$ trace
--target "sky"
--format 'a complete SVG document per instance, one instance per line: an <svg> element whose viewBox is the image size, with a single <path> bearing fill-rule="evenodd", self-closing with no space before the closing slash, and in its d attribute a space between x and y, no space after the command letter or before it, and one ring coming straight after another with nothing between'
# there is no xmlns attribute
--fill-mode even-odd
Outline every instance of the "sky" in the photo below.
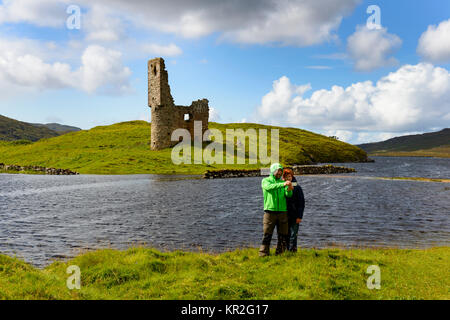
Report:
<svg viewBox="0 0 450 320"><path fill-rule="evenodd" d="M249 122L302 128L355 144L385 140L395 136L436 131L450 126L450 1L434 0L365 1L361 0L183 0L148 1L127 0L2 0L0 4L0 114L18 120L35 123L56 122L85 129L130 120L152 121L147 99L147 61L155 56L165 58L172 94L177 105L190 105L191 101L207 97L210 103L210 121L225 123Z"/></svg>

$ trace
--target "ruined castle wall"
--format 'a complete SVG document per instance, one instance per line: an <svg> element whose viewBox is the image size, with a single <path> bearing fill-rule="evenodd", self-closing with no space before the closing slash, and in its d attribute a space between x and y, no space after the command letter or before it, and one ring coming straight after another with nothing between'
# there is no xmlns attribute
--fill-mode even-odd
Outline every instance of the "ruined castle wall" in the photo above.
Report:
<svg viewBox="0 0 450 320"><path fill-rule="evenodd" d="M164 105L173 106L174 102L168 81L168 74L165 68L165 64L163 58L156 58L148 61L148 89L149 87L148 96L149 106L151 107L159 105Z"/></svg>
<svg viewBox="0 0 450 320"><path fill-rule="evenodd" d="M148 79L149 83L148 102L151 109L152 118L151 125L151 148L155 150L166 148L172 146L171 137L173 123L171 113L174 103L170 92L170 88L168 82L168 74L165 68L164 60L160 58L149 60L148 65Z"/></svg>
<svg viewBox="0 0 450 320"><path fill-rule="evenodd" d="M152 107L151 135L151 148L154 150L158 150L170 147L174 145L171 140L172 129L173 125L173 120L170 114L169 106L165 105L158 106Z"/></svg>
<svg viewBox="0 0 450 320"><path fill-rule="evenodd" d="M192 115L192 119L188 124L186 129L190 130L191 137L194 137L194 121L201 121L202 123L202 138L205 131L208 130L209 108L207 99L203 99L201 100L193 101L190 107L189 108Z"/></svg>
<svg viewBox="0 0 450 320"><path fill-rule="evenodd" d="M151 149L156 150L163 149L173 146L179 142L171 142L171 135L174 130L181 128L189 130L192 139L194 137L194 121L202 121L202 135L208 128L209 108L207 99L198 100L192 102L191 106L187 107L183 106L175 106L174 101L171 95L170 88L168 81L168 75L162 58L156 58L148 61L148 82L149 86L148 97L148 103L152 113L151 128ZM185 114L189 115L188 119L185 119Z"/></svg>
<svg viewBox="0 0 450 320"><path fill-rule="evenodd" d="M208 129L208 124L209 110L208 103L206 99L205 99L199 104L193 101L193 105L188 107L184 106L175 106L174 114L173 119L173 123L176 128L180 128L187 129L190 133L192 140L194 137L194 121L202 121L202 137L204 132ZM188 115L188 119L185 119L185 115Z"/></svg>

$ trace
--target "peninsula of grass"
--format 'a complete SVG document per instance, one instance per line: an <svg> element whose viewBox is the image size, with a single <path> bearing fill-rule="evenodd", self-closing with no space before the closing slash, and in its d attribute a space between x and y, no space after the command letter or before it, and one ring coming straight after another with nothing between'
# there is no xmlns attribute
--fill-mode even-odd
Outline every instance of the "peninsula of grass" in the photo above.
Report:
<svg viewBox="0 0 450 320"><path fill-rule="evenodd" d="M413 177L376 177L374 178L385 180L396 180L415 181L432 182L449 183L450 183L450 179L433 178Z"/></svg>
<svg viewBox="0 0 450 320"><path fill-rule="evenodd" d="M172 148L156 151L150 150L150 136L151 132L150 123L143 121L130 121L107 126L101 126L86 130L68 133L63 135L34 142L26 141L0 141L0 162L10 165L15 164L23 166L30 165L68 169L85 174L201 174L207 170L228 169L258 169L265 166L260 163L254 164L248 164L248 158L245 164L214 164L203 163L199 164L174 164L171 159ZM367 154L358 147L321 135L300 129L276 127L254 124L226 124L210 123L208 127L217 129L224 133L226 129L267 129L269 134L268 145L270 150L270 129L279 129L279 139L280 161L284 164L302 164L340 162L359 162L367 160ZM246 155L250 154L247 143Z"/></svg>
<svg viewBox="0 0 450 320"><path fill-rule="evenodd" d="M380 152L382 151L370 153L370 156L375 156L398 157L427 157L446 158L450 158L450 148L449 144L444 146L441 146L433 148L420 150L410 151L386 151Z"/></svg>
<svg viewBox="0 0 450 320"><path fill-rule="evenodd" d="M391 249L302 249L297 254L287 253L282 255L259 258L257 249L244 249L218 254L176 251L163 253L154 249L138 247L123 251L108 249L84 253L67 262L57 261L42 269L36 268L18 259L0 254L0 299L450 299L450 279L446 271L450 266L450 247L443 247L423 250ZM67 268L72 265L79 266L81 273L81 289L68 290L66 283L68 277ZM380 267L381 288L369 290L367 286L367 268L373 265Z"/></svg>

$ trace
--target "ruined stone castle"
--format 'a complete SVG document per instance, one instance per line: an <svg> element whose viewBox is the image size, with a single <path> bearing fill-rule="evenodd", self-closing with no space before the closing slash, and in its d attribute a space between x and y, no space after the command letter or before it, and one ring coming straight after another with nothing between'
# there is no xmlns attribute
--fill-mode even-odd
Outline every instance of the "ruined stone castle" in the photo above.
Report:
<svg viewBox="0 0 450 320"><path fill-rule="evenodd" d="M190 132L192 139L194 136L194 121L202 121L202 135L208 128L209 108L207 99L193 101L190 107L175 105L172 97L168 80L168 74L165 68L164 60L161 58L155 58L148 61L148 104L151 109L151 150L158 150L174 146L179 141L171 141L171 136L173 131L179 128L186 129Z"/></svg>

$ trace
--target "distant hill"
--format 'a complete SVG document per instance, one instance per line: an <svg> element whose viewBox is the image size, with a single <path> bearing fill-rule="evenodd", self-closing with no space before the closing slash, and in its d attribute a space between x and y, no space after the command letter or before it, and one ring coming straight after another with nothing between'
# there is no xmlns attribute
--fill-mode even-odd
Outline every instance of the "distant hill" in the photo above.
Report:
<svg viewBox="0 0 450 320"><path fill-rule="evenodd" d="M442 131L420 134L396 137L382 142L371 143L356 145L365 151L370 155L402 156L435 156L450 157L450 128L440 130Z"/></svg>
<svg viewBox="0 0 450 320"><path fill-rule="evenodd" d="M266 166L259 163L255 164L220 164L183 164L177 165L172 162L172 149L168 148L163 150L151 151L150 146L151 124L144 121L130 121L107 126L99 126L91 129L68 133L54 138L41 140L33 143L23 144L0 141L0 163L26 165L36 165L50 167L70 169L81 173L98 174L135 174L144 173L167 174L203 174L206 170L223 169L257 169ZM252 128L256 130L261 129L279 129L280 139L280 161L284 164L301 164L339 162L360 162L367 161L367 153L356 146L315 133L300 129L276 127L253 124L222 124L210 122L208 128L220 130L225 137L226 129L234 129L241 128L245 130ZM270 149L270 141L268 147Z"/></svg>
<svg viewBox="0 0 450 320"><path fill-rule="evenodd" d="M46 127L40 127L24 122L23 122L6 117L0 115L0 140L8 141L23 140L37 141L43 138L49 138L54 137L60 134Z"/></svg>
<svg viewBox="0 0 450 320"><path fill-rule="evenodd" d="M70 132L80 131L80 128L71 126L63 125L56 123L41 124L37 123L29 123L20 121L13 119L0 115L0 140L7 141L26 140L35 141L39 140L43 138L48 138L53 137L64 134Z"/></svg>
<svg viewBox="0 0 450 320"><path fill-rule="evenodd" d="M40 123L29 123L31 124L38 127L45 127L51 130L61 134L78 131L82 130L82 129L77 127L65 125L63 125L56 123L38 124Z"/></svg>

